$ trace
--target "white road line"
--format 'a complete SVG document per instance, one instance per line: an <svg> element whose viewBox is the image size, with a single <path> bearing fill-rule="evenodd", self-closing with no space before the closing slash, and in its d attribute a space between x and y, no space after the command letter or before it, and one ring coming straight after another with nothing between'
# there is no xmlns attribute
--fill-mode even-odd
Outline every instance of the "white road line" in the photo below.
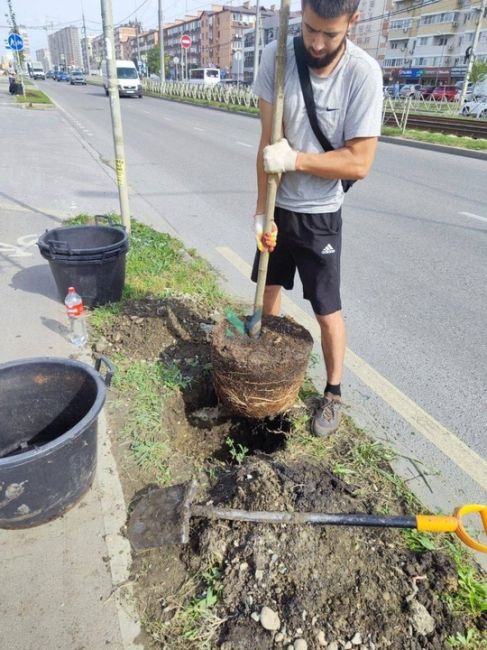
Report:
<svg viewBox="0 0 487 650"><path fill-rule="evenodd" d="M243 142L237 141L236 142L237 144L245 147L252 148L253 146L249 144Z"/></svg>
<svg viewBox="0 0 487 650"><path fill-rule="evenodd" d="M199 127L193 126L193 129L199 131L204 131L204 129Z"/></svg>
<svg viewBox="0 0 487 650"><path fill-rule="evenodd" d="M144 110L142 112L149 115L151 114L150 111Z"/></svg>
<svg viewBox="0 0 487 650"><path fill-rule="evenodd" d="M172 119L164 116L164 120L171 122L173 121Z"/></svg>
<svg viewBox="0 0 487 650"><path fill-rule="evenodd" d="M485 217L480 216L473 213L467 212L459 212L459 214L472 218L485 222L487 222L487 218Z"/></svg>
<svg viewBox="0 0 487 650"><path fill-rule="evenodd" d="M397 388L356 354L347 347L345 364L358 378L378 395L404 419L485 490L487 490L487 461L471 449L454 434L448 430ZM282 303L284 310L290 315L307 327L315 339L320 340L320 330L316 320L286 297L282 296ZM215 249L246 277L250 277L251 267L230 248L223 246Z"/></svg>

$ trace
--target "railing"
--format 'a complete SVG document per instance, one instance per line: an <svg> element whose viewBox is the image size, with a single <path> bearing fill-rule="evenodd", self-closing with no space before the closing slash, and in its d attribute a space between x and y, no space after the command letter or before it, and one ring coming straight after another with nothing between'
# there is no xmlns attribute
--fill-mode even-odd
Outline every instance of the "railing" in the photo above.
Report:
<svg viewBox="0 0 487 650"><path fill-rule="evenodd" d="M244 106L247 108L258 108L259 98L248 88L244 88L237 85L233 86L226 86L218 84L212 85L196 84L192 83L169 81L163 82L148 80L144 80L143 85L145 90L151 93L164 97L177 99L202 100L217 102L227 105L240 106Z"/></svg>

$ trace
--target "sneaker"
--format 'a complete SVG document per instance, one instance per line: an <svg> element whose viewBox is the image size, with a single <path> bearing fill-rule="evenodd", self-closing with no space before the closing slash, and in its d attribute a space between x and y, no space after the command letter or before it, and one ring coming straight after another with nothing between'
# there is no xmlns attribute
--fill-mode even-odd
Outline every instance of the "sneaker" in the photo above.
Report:
<svg viewBox="0 0 487 650"><path fill-rule="evenodd" d="M320 406L314 416L312 423L312 431L316 436L324 438L337 429L341 421L342 409L342 404L341 397L328 392L326 392Z"/></svg>

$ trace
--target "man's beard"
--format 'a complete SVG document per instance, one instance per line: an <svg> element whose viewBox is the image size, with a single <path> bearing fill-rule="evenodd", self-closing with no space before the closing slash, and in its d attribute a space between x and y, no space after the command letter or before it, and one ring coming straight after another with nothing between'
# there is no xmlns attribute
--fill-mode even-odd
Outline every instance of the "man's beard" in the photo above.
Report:
<svg viewBox="0 0 487 650"><path fill-rule="evenodd" d="M338 47L334 50L319 58L312 56L306 48L304 48L305 56L305 61L308 67L315 69L321 69L326 67L332 63L338 56L341 52L344 45L347 37L345 36L342 40Z"/></svg>

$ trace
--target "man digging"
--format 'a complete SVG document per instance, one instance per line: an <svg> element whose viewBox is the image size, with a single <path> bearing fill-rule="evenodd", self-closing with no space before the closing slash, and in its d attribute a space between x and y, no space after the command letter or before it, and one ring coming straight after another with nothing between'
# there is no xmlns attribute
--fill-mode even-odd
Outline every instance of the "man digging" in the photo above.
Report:
<svg viewBox="0 0 487 650"><path fill-rule="evenodd" d="M341 383L346 343L345 323L342 316L340 292L341 208L348 182L366 178L372 165L381 128L382 106L382 74L377 62L347 39L350 27L358 21L358 0L302 0L302 17L301 36L288 39L284 88L283 139L271 146L272 108L274 97L274 66L277 42L270 43L264 49L254 91L260 98L261 136L257 158L257 183L258 191L254 222L259 250L271 251L264 296L264 315L280 315L281 289L293 289L296 268L302 281L304 298L310 301L321 330L321 339L327 377L323 400L312 421L312 430L317 436L325 437L338 427L342 415ZM277 195L272 232L263 233L267 188L267 174L282 174ZM257 252L251 278L257 280L259 254ZM318 119L313 128L309 117ZM306 104L302 87L309 97ZM312 98L317 109L313 116ZM297 58L301 64L301 81Z"/></svg>

